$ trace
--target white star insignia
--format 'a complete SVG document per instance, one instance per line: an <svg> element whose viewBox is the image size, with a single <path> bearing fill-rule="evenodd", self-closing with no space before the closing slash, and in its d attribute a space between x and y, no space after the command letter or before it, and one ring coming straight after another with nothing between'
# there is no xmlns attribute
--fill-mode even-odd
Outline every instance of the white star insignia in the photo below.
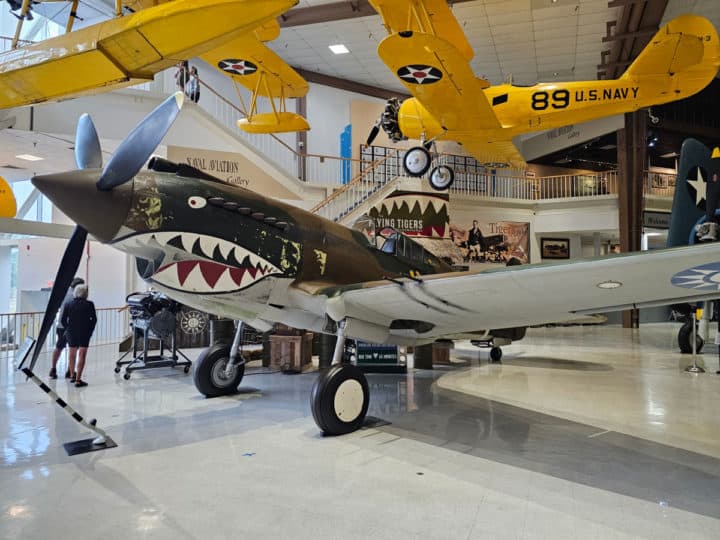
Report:
<svg viewBox="0 0 720 540"><path fill-rule="evenodd" d="M705 180L703 177L700 167L697 167L697 180L686 179L687 182L695 189L696 193L696 206L699 206L702 201L706 199L706 189L707 185Z"/></svg>

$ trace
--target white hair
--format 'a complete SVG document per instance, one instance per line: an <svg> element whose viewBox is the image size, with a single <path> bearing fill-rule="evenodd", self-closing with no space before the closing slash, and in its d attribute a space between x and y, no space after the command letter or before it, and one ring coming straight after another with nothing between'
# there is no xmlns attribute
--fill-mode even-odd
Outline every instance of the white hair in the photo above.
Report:
<svg viewBox="0 0 720 540"><path fill-rule="evenodd" d="M87 285L83 284L79 284L74 288L73 293L74 298L78 298L87 299L88 293L88 289Z"/></svg>

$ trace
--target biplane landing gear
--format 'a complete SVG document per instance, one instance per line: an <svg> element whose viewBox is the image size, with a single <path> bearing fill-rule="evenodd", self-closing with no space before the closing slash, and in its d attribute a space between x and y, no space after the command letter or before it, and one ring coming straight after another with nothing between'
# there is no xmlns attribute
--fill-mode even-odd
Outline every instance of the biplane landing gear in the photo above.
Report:
<svg viewBox="0 0 720 540"><path fill-rule="evenodd" d="M341 435L355 431L362 426L369 406L369 387L365 376L359 368L351 364L341 362L344 352L344 323L340 322L338 326L338 338L336 343L333 364L327 371L321 373L314 383L311 394L311 410L316 423L323 433L329 435Z"/></svg>
<svg viewBox="0 0 720 540"><path fill-rule="evenodd" d="M454 181L454 171L449 167L445 165L439 165L432 169L429 176L429 182L431 187L436 190L441 191L448 190Z"/></svg>
<svg viewBox="0 0 720 540"><path fill-rule="evenodd" d="M693 328L694 320L690 319L683 324L678 333L678 343L681 353L686 354L690 354L693 352L692 343ZM701 337L697 331L695 334L696 345L695 350L697 354L702 351L705 342L702 336Z"/></svg>
<svg viewBox="0 0 720 540"><path fill-rule="evenodd" d="M503 353L502 349L499 347L495 346L491 348L490 353L490 358L492 362L496 363L501 361Z"/></svg>
<svg viewBox="0 0 720 540"><path fill-rule="evenodd" d="M471 345L481 348L490 348L489 356L492 363L498 363L501 361L503 354L501 347L494 342L494 337L489 339L483 339L471 340ZM504 344L508 344L510 342L500 341Z"/></svg>
<svg viewBox="0 0 720 540"><path fill-rule="evenodd" d="M408 175L412 177L419 177L424 175L428 170L431 164L431 157L429 152L426 148L419 146L421 147L414 147L407 150L403 158L403 168Z"/></svg>

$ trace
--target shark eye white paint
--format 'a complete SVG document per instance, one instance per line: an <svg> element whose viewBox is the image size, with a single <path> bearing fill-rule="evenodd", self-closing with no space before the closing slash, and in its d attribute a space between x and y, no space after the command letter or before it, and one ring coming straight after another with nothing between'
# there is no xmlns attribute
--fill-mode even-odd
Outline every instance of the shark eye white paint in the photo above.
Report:
<svg viewBox="0 0 720 540"><path fill-rule="evenodd" d="M192 196L188 198L188 203L189 207L196 209L199 209L205 207L207 203L206 199L204 197L196 196Z"/></svg>

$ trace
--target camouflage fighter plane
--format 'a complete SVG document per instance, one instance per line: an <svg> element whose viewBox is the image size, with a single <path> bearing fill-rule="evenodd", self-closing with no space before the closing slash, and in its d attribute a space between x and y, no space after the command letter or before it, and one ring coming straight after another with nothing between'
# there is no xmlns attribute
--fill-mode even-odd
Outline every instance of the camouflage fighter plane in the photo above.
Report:
<svg viewBox="0 0 720 540"><path fill-rule="evenodd" d="M182 95L178 93L159 106L125 140L103 168L97 134L88 115L79 120L75 149L79 170L34 177L32 183L78 224L63 256L32 361L33 365L82 255L87 233L135 257L138 271L149 284L178 301L204 311L246 322L263 331L277 323L338 336L332 367L319 375L312 392L312 411L319 428L329 434L343 434L360 428L368 408L369 390L365 376L356 366L342 361L346 336L376 343L419 345L442 340L514 333L529 325L578 319L592 313L720 297L717 282L707 278L707 268L714 277L720 276L720 244L688 246L649 253L631 253L610 258L507 267L479 272L451 272L447 265L402 234L379 246L362 233L240 187L231 186L189 166L154 158L149 169L140 171L180 110ZM237 353L241 323L232 346L214 344L195 362L194 381L199 391L209 397L235 392L244 374L244 359ZM692 273L696 279L682 279Z"/></svg>

